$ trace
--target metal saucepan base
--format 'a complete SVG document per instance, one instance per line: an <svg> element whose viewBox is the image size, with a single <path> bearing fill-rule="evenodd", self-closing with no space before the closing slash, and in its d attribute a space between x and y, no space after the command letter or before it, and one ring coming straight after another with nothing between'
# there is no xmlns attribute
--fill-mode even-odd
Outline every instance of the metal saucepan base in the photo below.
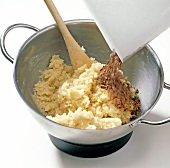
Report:
<svg viewBox="0 0 170 168"><path fill-rule="evenodd" d="M76 144L64 141L53 136L49 134L50 139L54 146L60 150L64 152L73 156L85 158L93 158L102 157L113 153L119 150L120 149L128 142L132 135L132 132L130 132L130 133L116 140L109 142L100 144L86 145Z"/></svg>

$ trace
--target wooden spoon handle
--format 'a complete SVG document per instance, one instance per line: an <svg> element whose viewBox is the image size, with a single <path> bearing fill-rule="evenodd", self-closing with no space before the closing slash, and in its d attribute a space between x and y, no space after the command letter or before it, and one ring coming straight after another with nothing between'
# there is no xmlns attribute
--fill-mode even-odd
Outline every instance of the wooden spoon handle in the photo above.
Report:
<svg viewBox="0 0 170 168"><path fill-rule="evenodd" d="M46 4L53 17L56 22L58 27L64 38L69 54L73 68L76 69L84 65L85 64L87 64L88 67L90 67L92 63L91 59L86 55L84 51L83 51L75 40L70 33L61 17L57 9L52 1L53 0L44 0L44 1Z"/></svg>
<svg viewBox="0 0 170 168"><path fill-rule="evenodd" d="M66 35L70 35L71 37L71 35L66 26L59 13L57 9L52 1L53 0L44 0L44 1L46 4L53 17L56 22L58 27L60 30L63 36L64 35L65 36Z"/></svg>

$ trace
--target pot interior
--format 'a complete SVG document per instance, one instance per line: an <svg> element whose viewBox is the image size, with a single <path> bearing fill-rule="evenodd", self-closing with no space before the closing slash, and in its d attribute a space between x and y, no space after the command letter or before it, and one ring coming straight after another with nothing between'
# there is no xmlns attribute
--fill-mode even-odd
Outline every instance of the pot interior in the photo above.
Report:
<svg viewBox="0 0 170 168"><path fill-rule="evenodd" d="M39 111L33 99L33 88L35 83L39 80L40 72L41 71L46 69L48 65L52 55L56 54L60 56L68 64L70 64L70 60L68 54L63 38L58 29L55 25L52 25L43 29L36 33L27 40L21 48L19 52L15 66L14 78L16 85L17 89L24 100L31 108L39 113ZM138 116L141 117L149 112L151 108L155 105L160 95L162 90L163 80L163 72L161 64L157 56L149 46L146 46L122 64L122 69L125 75L132 84L135 87L139 89L139 95L141 102L141 109ZM103 37L94 22L80 21L72 21L67 24L70 31L78 43L85 48L88 56L96 58L97 61L104 63L109 59L110 52L111 52Z"/></svg>

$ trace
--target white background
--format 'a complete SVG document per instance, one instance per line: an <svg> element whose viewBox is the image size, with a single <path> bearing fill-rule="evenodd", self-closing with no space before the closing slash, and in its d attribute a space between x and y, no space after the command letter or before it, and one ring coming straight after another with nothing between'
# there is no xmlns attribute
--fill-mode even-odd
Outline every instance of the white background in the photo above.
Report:
<svg viewBox="0 0 170 168"><path fill-rule="evenodd" d="M55 168L104 168L168 168L170 167L170 161L169 157L170 153L170 124L158 126L139 125L135 130L129 142L121 149L115 153L105 157L94 159L86 159L70 156L60 151L53 146L49 139L47 134L33 118L28 111L25 105L19 97L14 85L13 78L13 65L4 58L2 53L0 51L0 92L1 98L0 109L0 167L3 168ZM29 0L25 1L21 0L1 0L0 5L0 34L9 26L16 23L25 23L33 25L41 29L42 28L54 23L53 19L47 9L47 8L42 0ZM92 18L81 0L54 0L55 3L64 20L88 18ZM165 81L170 83L170 47L170 29L169 29L151 42L151 45L157 53L163 65L165 76ZM34 32L26 29L16 29L9 33L6 39L6 47L11 56L15 58L20 47L25 40ZM170 91L164 89L161 98L153 110L149 114L148 118L154 120L159 120L164 118L170 116Z"/></svg>

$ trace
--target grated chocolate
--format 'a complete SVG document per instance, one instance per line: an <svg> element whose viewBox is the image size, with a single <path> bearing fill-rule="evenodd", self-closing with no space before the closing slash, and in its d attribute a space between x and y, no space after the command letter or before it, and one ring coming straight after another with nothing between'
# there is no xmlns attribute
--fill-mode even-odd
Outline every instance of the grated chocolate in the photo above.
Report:
<svg viewBox="0 0 170 168"><path fill-rule="evenodd" d="M125 76L124 76L122 71L120 70L122 63L118 56L116 52L113 51L110 55L110 60L108 61L107 62L100 71L100 73L97 79L97 84L102 88L108 90L112 103L118 108L120 108L124 110L125 111L130 111L133 117L131 118L135 118L136 116L136 114L140 107L140 101L138 97L136 96L138 92L138 89L135 89L135 94L136 95L132 94L131 89L133 89L130 83Z"/></svg>

